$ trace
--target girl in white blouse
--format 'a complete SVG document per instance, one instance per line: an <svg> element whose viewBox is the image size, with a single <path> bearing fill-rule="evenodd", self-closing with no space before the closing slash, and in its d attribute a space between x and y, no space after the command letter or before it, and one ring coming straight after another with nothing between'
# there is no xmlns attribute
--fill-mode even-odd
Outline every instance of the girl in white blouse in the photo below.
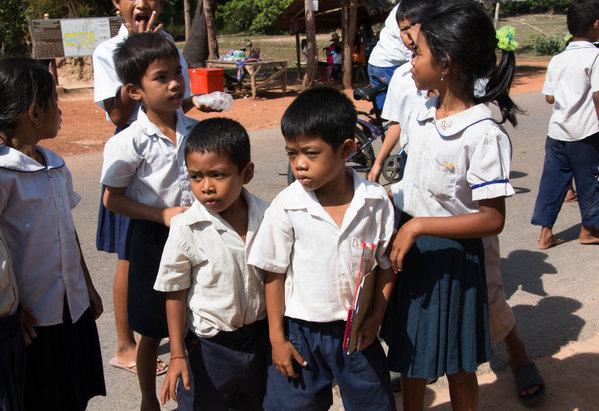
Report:
<svg viewBox="0 0 599 411"><path fill-rule="evenodd" d="M394 191L394 203L400 214L400 227L392 246L390 257L398 276L395 293L389 305L382 332L390 348L389 357L391 369L402 373L404 410L422 410L425 385L429 379L448 375L453 408L476 409L478 405L477 366L489 360L491 353L483 244L481 238L498 234L503 228L505 216L505 197L515 194L509 179L511 149L509 138L493 119L490 110L484 103L497 102L503 118L515 125L517 108L508 95L515 67L513 34L497 37L492 23L478 2L449 2L431 9L423 19L415 43L412 74L419 89L438 90L440 95L416 105L407 122L401 141L409 155L403 179ZM483 96L474 96L474 81L479 78L490 78ZM501 60L497 63L496 48L499 44L503 49Z"/></svg>
<svg viewBox="0 0 599 411"><path fill-rule="evenodd" d="M102 302L93 285L80 248L71 212L81 198L73 190L71 175L62 158L51 151L37 145L40 140L55 138L60 127L61 116L54 82L47 69L30 59L6 58L0 61L0 162L0 228L5 234L18 287L20 304L24 307L22 315L25 332L26 350L25 389L25 409L58 409L81 410L86 408L88 400L97 395L106 395L99 340L95 321L102 313Z"/></svg>

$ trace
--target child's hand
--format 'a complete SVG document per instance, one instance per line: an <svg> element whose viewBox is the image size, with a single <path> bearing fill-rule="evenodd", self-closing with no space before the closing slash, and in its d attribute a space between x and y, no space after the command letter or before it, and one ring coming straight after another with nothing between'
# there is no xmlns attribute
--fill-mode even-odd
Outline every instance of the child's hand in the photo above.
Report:
<svg viewBox="0 0 599 411"><path fill-rule="evenodd" d="M153 11L149 19L147 25L143 20L139 22L136 28L131 26L129 23L125 23L125 25L128 30L130 34L146 32L158 32L162 30L163 24L161 23L154 27L155 21L157 19L159 12L157 11Z"/></svg>
<svg viewBox="0 0 599 411"><path fill-rule="evenodd" d="M282 374L285 377L292 378L296 378L300 375L295 371L293 364L294 360L303 367L307 367L307 363L305 360L299 353L290 341L284 340L275 344L271 342L272 350L272 360L278 372Z"/></svg>
<svg viewBox="0 0 599 411"><path fill-rule="evenodd" d="M38 320L31 312L28 307L21 304L22 313L21 314L21 328L25 341L25 345L31 344L33 339L37 337L37 335L35 331L34 326L38 324Z"/></svg>
<svg viewBox="0 0 599 411"><path fill-rule="evenodd" d="M180 376L181 377L185 390L190 390L189 373L187 362L185 358L179 357L171 359L167 373L161 391L161 404L164 405L169 398L178 403L177 392L177 382Z"/></svg>
<svg viewBox="0 0 599 411"><path fill-rule="evenodd" d="M377 337L381 322L380 320L375 318L370 314L365 320L361 327L358 331L358 335L357 350L361 351L365 349L373 343Z"/></svg>
<svg viewBox="0 0 599 411"><path fill-rule="evenodd" d="M367 177L369 181L377 182L378 184L380 176L380 175L382 171L382 165L376 162L375 162L372 167Z"/></svg>
<svg viewBox="0 0 599 411"><path fill-rule="evenodd" d="M99 294L96 289L92 286L93 287L88 287L88 291L91 311L94 320L96 320L100 317L103 312L103 305L102 300Z"/></svg>
<svg viewBox="0 0 599 411"><path fill-rule="evenodd" d="M418 218L412 218L400 228L392 242L391 249L389 256L394 271L397 272L402 271L404 257L414 244L419 236L416 229L418 222Z"/></svg>
<svg viewBox="0 0 599 411"><path fill-rule="evenodd" d="M173 207L171 208L167 208L163 210L163 224L167 226L168 227L170 227L171 222L172 218L186 211L189 207Z"/></svg>

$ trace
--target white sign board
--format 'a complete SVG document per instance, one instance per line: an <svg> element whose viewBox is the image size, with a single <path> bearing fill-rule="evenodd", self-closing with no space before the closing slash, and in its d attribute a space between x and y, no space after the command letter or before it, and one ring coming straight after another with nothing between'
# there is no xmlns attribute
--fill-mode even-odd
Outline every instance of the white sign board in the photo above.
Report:
<svg viewBox="0 0 599 411"><path fill-rule="evenodd" d="M65 57L71 57L91 55L98 44L110 38L111 38L110 27L108 18L86 18L82 19L62 19L60 22L64 52Z"/></svg>

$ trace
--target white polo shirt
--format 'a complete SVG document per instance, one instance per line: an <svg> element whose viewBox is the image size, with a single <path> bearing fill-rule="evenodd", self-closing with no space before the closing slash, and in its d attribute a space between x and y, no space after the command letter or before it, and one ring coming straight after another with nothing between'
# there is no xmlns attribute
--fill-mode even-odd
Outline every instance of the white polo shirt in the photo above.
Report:
<svg viewBox="0 0 599 411"><path fill-rule="evenodd" d="M81 263L81 256L76 240L76 233L71 211L80 201L79 195L73 191L71 175L62 158L49 150L37 145L37 150L45 159L46 167L17 150L4 146L0 146L0 227L6 238L19 291L20 302L29 308L38 320L40 326L48 326L62 323L63 309L63 301L66 295L72 320L76 322L89 306L89 297Z"/></svg>
<svg viewBox="0 0 599 411"><path fill-rule="evenodd" d="M94 50L92 59L93 63L94 79L94 101L105 111L104 100L115 97L118 90L122 84L116 72L113 58L113 54L118 44L122 42L128 37L129 33L125 25L121 25L118 33L116 36L102 42ZM185 84L185 97L190 96L190 85L188 67L181 51L179 49L179 61L181 65ZM137 104L137 107L133 110L128 122L131 123L136 119L141 104ZM168 40L175 43L173 37L165 31L161 29L160 34ZM107 113L106 115L107 120L110 120Z"/></svg>
<svg viewBox="0 0 599 411"><path fill-rule="evenodd" d="M352 170L354 182L354 196L345 214L341 227L338 227L319 202L313 191L307 190L297 181L279 193L267 210L249 255L248 263L273 273L286 274L285 287L285 315L297 319L315 322L346 320L347 311L353 301L356 276L360 254L359 244L363 241L373 243L377 245L375 262L384 270L392 266L385 252L393 232L393 207L384 188L377 184L364 180ZM368 270L374 267L362 267Z"/></svg>
<svg viewBox="0 0 599 411"><path fill-rule="evenodd" d="M553 111L549 123L548 136L554 139L564 141L578 141L599 132L599 122L592 97L593 93L599 91L599 49L589 42L583 41L572 41L563 52L553 57L548 66L542 94L554 96Z"/></svg>
<svg viewBox="0 0 599 411"><path fill-rule="evenodd" d="M6 241L0 229L0 318L6 316L12 315L17 311L18 305L18 290L11 259Z"/></svg>
<svg viewBox="0 0 599 411"><path fill-rule="evenodd" d="M394 67L402 65L411 59L412 53L404 44L401 38L399 25L396 19L396 13L399 5L396 5L392 10L385 21L384 26L379 34L379 39L372 51L369 58L368 64L379 67Z"/></svg>
<svg viewBox="0 0 599 411"><path fill-rule="evenodd" d="M264 295L264 271L247 264L247 256L268 204L244 190L242 194L246 199L248 207L248 228L245 243L233 228L218 214L210 213L197 199L186 212L173 218L168 239L165 246L158 274L154 286L156 290L166 292L190 289L188 295L187 325L199 337L212 337L220 331L232 331L266 317L266 311Z"/></svg>
<svg viewBox="0 0 599 411"><path fill-rule="evenodd" d="M414 106L418 100L427 96L427 92L417 88L411 73L412 65L409 61L396 69L391 79L387 90L387 94L384 106L381 115L384 119L398 123L401 125L405 123Z"/></svg>
<svg viewBox="0 0 599 411"><path fill-rule="evenodd" d="M101 185L113 187L127 187L126 195L136 201L149 206L161 208L167 208L184 205L182 200L193 197L188 178L185 162L184 150L186 138L197 121L184 116L181 112L177 110L176 145L158 129L149 119L141 108L136 120L127 128L109 139L104 148L104 158L101 177Z"/></svg>

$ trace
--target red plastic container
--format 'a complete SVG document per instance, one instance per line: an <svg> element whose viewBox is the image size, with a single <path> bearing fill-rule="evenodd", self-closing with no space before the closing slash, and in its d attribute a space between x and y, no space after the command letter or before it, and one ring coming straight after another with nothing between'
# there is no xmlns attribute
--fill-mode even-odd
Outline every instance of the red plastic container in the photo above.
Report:
<svg viewBox="0 0 599 411"><path fill-rule="evenodd" d="M217 91L224 91L224 69L220 68L191 68L189 71L191 94L205 94Z"/></svg>

